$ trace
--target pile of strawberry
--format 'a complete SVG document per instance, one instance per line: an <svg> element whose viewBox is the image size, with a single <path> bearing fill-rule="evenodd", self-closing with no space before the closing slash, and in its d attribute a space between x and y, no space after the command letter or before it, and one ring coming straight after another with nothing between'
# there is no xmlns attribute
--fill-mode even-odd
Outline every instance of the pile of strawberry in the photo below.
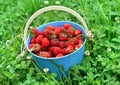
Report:
<svg viewBox="0 0 120 85"><path fill-rule="evenodd" d="M46 26L45 30L41 31L37 30L39 29L33 28L31 29L32 35L32 37L30 41L29 48L33 53L39 56L40 56L48 58L61 57L65 55L69 54L80 48L83 43L83 39L84 41L82 31L74 28L71 24L65 24L61 27L55 26L55 27L50 25Z"/></svg>

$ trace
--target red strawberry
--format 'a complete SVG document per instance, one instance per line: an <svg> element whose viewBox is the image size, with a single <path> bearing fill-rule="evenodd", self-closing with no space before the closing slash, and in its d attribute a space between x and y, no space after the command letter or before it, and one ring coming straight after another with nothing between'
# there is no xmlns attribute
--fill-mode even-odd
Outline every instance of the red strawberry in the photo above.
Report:
<svg viewBox="0 0 120 85"><path fill-rule="evenodd" d="M66 29L70 28L71 26L71 24L64 24L63 28L64 27Z"/></svg>
<svg viewBox="0 0 120 85"><path fill-rule="evenodd" d="M79 42L76 46L75 44L75 49L77 49L81 47L83 43L83 40L79 40Z"/></svg>
<svg viewBox="0 0 120 85"><path fill-rule="evenodd" d="M80 36L76 38L79 40L83 40L83 38L84 37Z"/></svg>
<svg viewBox="0 0 120 85"><path fill-rule="evenodd" d="M83 39L79 40L79 44L83 45L81 44L83 44L83 40L81 40Z"/></svg>
<svg viewBox="0 0 120 85"><path fill-rule="evenodd" d="M61 48L58 47L54 47L53 53L56 57L57 54L61 54Z"/></svg>
<svg viewBox="0 0 120 85"><path fill-rule="evenodd" d="M70 45L69 45L66 50L70 53L74 51L74 46Z"/></svg>
<svg viewBox="0 0 120 85"><path fill-rule="evenodd" d="M66 47L65 46L65 43L62 41L59 42L59 47L62 48Z"/></svg>
<svg viewBox="0 0 120 85"><path fill-rule="evenodd" d="M61 52L63 55L67 55L69 53L66 48L63 48L61 51Z"/></svg>
<svg viewBox="0 0 120 85"><path fill-rule="evenodd" d="M40 54L42 57L51 58L51 54L50 56L49 52L42 51L44 52L40 52Z"/></svg>
<svg viewBox="0 0 120 85"><path fill-rule="evenodd" d="M52 56L52 52L50 51L47 52L50 54L51 58Z"/></svg>
<svg viewBox="0 0 120 85"><path fill-rule="evenodd" d="M35 43L36 38L35 40L35 38L31 38L30 43L30 44Z"/></svg>
<svg viewBox="0 0 120 85"><path fill-rule="evenodd" d="M79 40L79 43L76 45L75 46L76 51L78 49L82 46L83 42L82 40Z"/></svg>
<svg viewBox="0 0 120 85"><path fill-rule="evenodd" d="M43 32L43 34L45 37L50 38L50 37L52 33L52 31L47 29L46 28Z"/></svg>
<svg viewBox="0 0 120 85"><path fill-rule="evenodd" d="M75 45L79 44L79 40L76 38L74 39L73 40L73 41Z"/></svg>
<svg viewBox="0 0 120 85"><path fill-rule="evenodd" d="M59 36L59 40L63 41L67 41L68 39L67 34L63 33L60 33Z"/></svg>
<svg viewBox="0 0 120 85"><path fill-rule="evenodd" d="M64 54L60 54L56 55L56 57L62 57L63 55Z"/></svg>
<svg viewBox="0 0 120 85"><path fill-rule="evenodd" d="M79 45L75 45L75 48L76 50L80 48L81 46L81 44L77 44Z"/></svg>
<svg viewBox="0 0 120 85"><path fill-rule="evenodd" d="M51 45L53 46L57 46L59 44L59 40L56 38L54 38L50 40Z"/></svg>
<svg viewBox="0 0 120 85"><path fill-rule="evenodd" d="M47 27L46 25L46 29L51 30L55 29L54 28L52 25L48 25Z"/></svg>
<svg viewBox="0 0 120 85"><path fill-rule="evenodd" d="M35 40L36 43L41 44L43 37L43 35L38 35Z"/></svg>
<svg viewBox="0 0 120 85"><path fill-rule="evenodd" d="M35 36L37 36L41 33L40 32L38 29L34 28L32 28L31 31Z"/></svg>
<svg viewBox="0 0 120 85"><path fill-rule="evenodd" d="M56 27L54 31L57 36L60 34L61 30L60 28Z"/></svg>
<svg viewBox="0 0 120 85"><path fill-rule="evenodd" d="M52 53L54 51L54 47L50 47L49 51L50 50Z"/></svg>
<svg viewBox="0 0 120 85"><path fill-rule="evenodd" d="M29 47L29 49L32 49L33 48L35 44L30 44Z"/></svg>
<svg viewBox="0 0 120 85"><path fill-rule="evenodd" d="M75 30L71 29L68 29L67 32L69 36L70 37L74 37L75 33Z"/></svg>
<svg viewBox="0 0 120 85"><path fill-rule="evenodd" d="M60 29L60 32L64 32L66 29L63 27L58 28Z"/></svg>
<svg viewBox="0 0 120 85"><path fill-rule="evenodd" d="M68 47L70 45L74 45L74 42L73 41L69 41L65 43L66 47Z"/></svg>
<svg viewBox="0 0 120 85"><path fill-rule="evenodd" d="M75 36L80 35L78 34L82 34L82 31L77 29L76 31L75 29Z"/></svg>
<svg viewBox="0 0 120 85"><path fill-rule="evenodd" d="M44 47L48 47L50 43L48 39L49 38L43 38L42 41L42 46Z"/></svg>
<svg viewBox="0 0 120 85"><path fill-rule="evenodd" d="M38 44L30 44L29 47L30 50L34 52L39 52L41 50L41 46Z"/></svg>

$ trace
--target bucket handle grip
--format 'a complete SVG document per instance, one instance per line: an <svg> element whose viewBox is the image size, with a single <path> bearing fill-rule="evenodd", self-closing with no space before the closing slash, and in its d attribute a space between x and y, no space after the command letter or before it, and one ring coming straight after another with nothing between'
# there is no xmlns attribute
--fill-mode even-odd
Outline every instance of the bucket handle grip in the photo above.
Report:
<svg viewBox="0 0 120 85"><path fill-rule="evenodd" d="M86 31L86 36L88 32L89 35L90 30L89 32L88 27L85 21L84 20L78 13L71 9L63 6L47 6L49 7L45 7L35 12L28 20L25 26L24 30L24 34L23 41L24 39L24 44L26 44L27 34L28 29L32 21L39 15L45 12L52 10L59 10L67 12L75 16L82 24Z"/></svg>

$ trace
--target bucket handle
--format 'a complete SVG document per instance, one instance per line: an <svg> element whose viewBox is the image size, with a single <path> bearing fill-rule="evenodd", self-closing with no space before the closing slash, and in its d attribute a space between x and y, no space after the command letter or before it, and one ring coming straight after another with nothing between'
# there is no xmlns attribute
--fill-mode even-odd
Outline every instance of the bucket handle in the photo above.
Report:
<svg viewBox="0 0 120 85"><path fill-rule="evenodd" d="M25 26L24 30L24 34L23 41L24 39L24 44L26 44L27 34L28 29L32 21L39 15L45 12L52 10L59 10L67 12L75 16L82 24L86 31L86 36L88 33L90 37L91 36L90 33L91 33L88 29L88 27L85 21L84 20L78 13L71 9L63 6L47 6L49 7L45 7L37 11L30 17Z"/></svg>

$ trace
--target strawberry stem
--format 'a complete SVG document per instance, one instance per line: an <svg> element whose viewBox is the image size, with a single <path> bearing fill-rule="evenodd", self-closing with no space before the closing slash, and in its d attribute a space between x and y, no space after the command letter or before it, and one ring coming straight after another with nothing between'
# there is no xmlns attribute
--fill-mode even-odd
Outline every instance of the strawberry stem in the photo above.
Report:
<svg viewBox="0 0 120 85"><path fill-rule="evenodd" d="M73 38L72 38L69 40L64 43L67 43L73 41L74 39L79 37L84 35L82 34L81 34L77 36Z"/></svg>

